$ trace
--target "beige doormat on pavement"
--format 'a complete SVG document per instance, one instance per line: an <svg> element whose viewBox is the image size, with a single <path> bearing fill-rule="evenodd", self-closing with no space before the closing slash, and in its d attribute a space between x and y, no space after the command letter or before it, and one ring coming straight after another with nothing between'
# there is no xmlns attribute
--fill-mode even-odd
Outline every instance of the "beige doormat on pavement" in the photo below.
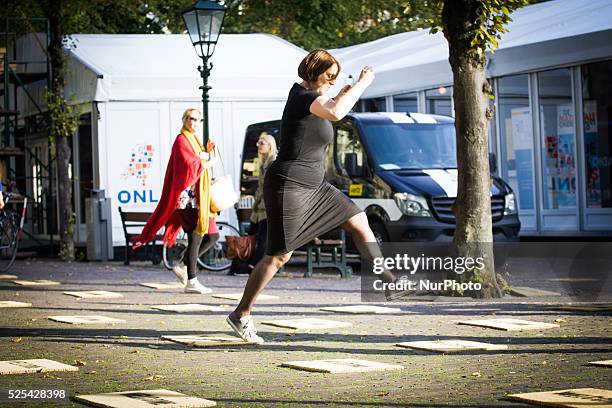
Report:
<svg viewBox="0 0 612 408"><path fill-rule="evenodd" d="M249 342L237 337L223 336L195 335L163 335L161 339L178 343L194 347L211 347L234 346L243 346L247 345L250 346L258 343Z"/></svg>
<svg viewBox="0 0 612 408"><path fill-rule="evenodd" d="M589 364L589 365L605 367L612 367L612 360L604 360L600 361L595 361L587 363Z"/></svg>
<svg viewBox="0 0 612 408"><path fill-rule="evenodd" d="M26 307L30 307L33 305L30 303L25 302L9 301L0 301L0 308L9 308Z"/></svg>
<svg viewBox="0 0 612 408"><path fill-rule="evenodd" d="M216 402L209 400L190 396L180 393L163 389L157 389L153 390L141 390L99 394L85 395L76 395L73 400L98 407L119 408L144 408L153 407L176 408L191 407L189 408L212 407L216 406Z"/></svg>
<svg viewBox="0 0 612 408"><path fill-rule="evenodd" d="M141 286L147 287L159 290L172 289L182 289L186 286L178 282L146 282L144 283L140 283Z"/></svg>
<svg viewBox="0 0 612 408"><path fill-rule="evenodd" d="M498 319L490 319L474 320L458 321L457 324L489 328L508 331L537 330L561 327L558 324L539 322L509 318L500 318Z"/></svg>
<svg viewBox="0 0 612 408"><path fill-rule="evenodd" d="M60 282L49 280L13 280L12 282L19 285L26 286L43 286L60 285Z"/></svg>
<svg viewBox="0 0 612 408"><path fill-rule="evenodd" d="M126 323L126 321L122 319L117 319L99 315L76 315L72 316L49 316L48 318L53 321L64 323L73 324L107 324Z"/></svg>
<svg viewBox="0 0 612 408"><path fill-rule="evenodd" d="M328 320L313 318L305 318L301 319L275 320L262 321L261 324L278 327L299 330L324 329L346 327L352 326L351 323Z"/></svg>
<svg viewBox="0 0 612 408"><path fill-rule="evenodd" d="M45 359L29 359L25 360L16 360L0 361L0 375L9 374L18 374L57 371L78 371L78 367L65 364L56 361Z"/></svg>
<svg viewBox="0 0 612 408"><path fill-rule="evenodd" d="M366 305L352 305L350 306L344 306L328 307L320 308L321 311L324 311L336 313L357 314L393 314L402 313L402 310L399 308L394 308L378 306Z"/></svg>
<svg viewBox="0 0 612 408"><path fill-rule="evenodd" d="M612 406L612 391L592 388L580 388L573 389L515 394L507 395L510 399L537 405L547 406L564 407L589 408L600 408Z"/></svg>
<svg viewBox="0 0 612 408"><path fill-rule="evenodd" d="M499 345L487 343L463 340L455 339L449 339L447 340L405 342L395 344L396 346L406 348L443 353L474 351L508 350L508 345Z"/></svg>
<svg viewBox="0 0 612 408"><path fill-rule="evenodd" d="M169 305L154 305L150 306L151 308L164 311L177 312L177 313L184 312L222 312L226 311L227 306L223 305L219 306L214 305L194 304L171 304Z"/></svg>
<svg viewBox="0 0 612 408"><path fill-rule="evenodd" d="M242 293L229 293L225 294L213 294L212 297L216 298L232 300L240 301L243 295ZM274 295L272 295L260 294L257 298L258 301L263 300L274 300L279 299L279 297Z"/></svg>
<svg viewBox="0 0 612 408"><path fill-rule="evenodd" d="M358 359L329 359L325 360L303 361L295 361L283 362L281 366L307 371L329 373L347 373L366 372L377 371L400 370L404 368L403 366Z"/></svg>
<svg viewBox="0 0 612 408"><path fill-rule="evenodd" d="M121 293L106 291L97 291L71 291L63 292L64 294L72 296L79 298L120 298L124 296Z"/></svg>

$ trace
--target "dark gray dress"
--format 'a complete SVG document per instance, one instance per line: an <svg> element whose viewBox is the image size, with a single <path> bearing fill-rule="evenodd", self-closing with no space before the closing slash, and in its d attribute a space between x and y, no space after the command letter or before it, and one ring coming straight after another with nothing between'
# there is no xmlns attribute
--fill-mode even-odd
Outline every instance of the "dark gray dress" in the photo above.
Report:
<svg viewBox="0 0 612 408"><path fill-rule="evenodd" d="M320 95L316 92L308 90L296 83L290 91L282 117L280 146L278 156L266 173L264 185L264 198L268 223L267 255L281 255L299 248L320 235L340 225L361 211L348 197L324 180L324 162L326 146L333 141L333 129L331 122L310 113L310 105Z"/></svg>

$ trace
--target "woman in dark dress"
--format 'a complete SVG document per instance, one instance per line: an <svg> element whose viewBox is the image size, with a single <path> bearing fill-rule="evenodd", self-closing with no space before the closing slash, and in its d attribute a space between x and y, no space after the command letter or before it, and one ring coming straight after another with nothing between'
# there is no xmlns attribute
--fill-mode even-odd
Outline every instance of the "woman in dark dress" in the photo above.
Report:
<svg viewBox="0 0 612 408"><path fill-rule="evenodd" d="M299 65L298 74L303 81L299 84L295 83L290 91L282 117L280 149L276 160L267 171L264 186L264 195L268 226L268 243L266 255L256 266L248 279L240 304L227 318L227 322L237 335L248 341L262 343L263 339L257 335L250 313L257 296L273 277L280 267L290 259L292 252L320 235L339 226L349 232L362 256L373 256L370 243L376 242L365 214L344 194L324 180L324 160L326 147L333 140L333 128L330 121L338 121L347 114L374 79L374 72L368 65L362 69L359 79L353 86L347 84L333 100L322 95L334 84L340 70L340 63L325 50L318 49L309 53ZM385 280L393 281L392 277L386 276Z"/></svg>

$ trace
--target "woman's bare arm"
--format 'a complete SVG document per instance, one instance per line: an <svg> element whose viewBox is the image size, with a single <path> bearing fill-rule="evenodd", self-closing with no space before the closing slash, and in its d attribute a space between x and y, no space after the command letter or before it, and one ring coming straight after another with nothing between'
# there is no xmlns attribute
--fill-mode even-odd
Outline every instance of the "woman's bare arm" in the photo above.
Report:
<svg viewBox="0 0 612 408"><path fill-rule="evenodd" d="M323 96L318 97L310 106L310 112L319 117L333 121L341 120L351 109L359 99L367 87L371 84L374 79L374 73L372 69L366 66L362 69L359 80L354 86L346 85L335 98L329 99Z"/></svg>

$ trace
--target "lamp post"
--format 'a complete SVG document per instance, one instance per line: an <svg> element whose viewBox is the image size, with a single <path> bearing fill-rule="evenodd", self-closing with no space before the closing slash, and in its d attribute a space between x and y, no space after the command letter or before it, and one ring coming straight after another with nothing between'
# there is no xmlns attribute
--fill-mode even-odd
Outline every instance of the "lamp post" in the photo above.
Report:
<svg viewBox="0 0 612 408"><path fill-rule="evenodd" d="M209 139L209 126L208 105L209 99L208 92L211 88L208 84L208 77L213 66L209 59L212 56L222 28L226 7L214 1L206 0L200 0L193 5L185 9L181 13L192 43L198 56L202 59L202 65L198 67L203 83L201 87L202 91L203 113L203 144L205 149Z"/></svg>

